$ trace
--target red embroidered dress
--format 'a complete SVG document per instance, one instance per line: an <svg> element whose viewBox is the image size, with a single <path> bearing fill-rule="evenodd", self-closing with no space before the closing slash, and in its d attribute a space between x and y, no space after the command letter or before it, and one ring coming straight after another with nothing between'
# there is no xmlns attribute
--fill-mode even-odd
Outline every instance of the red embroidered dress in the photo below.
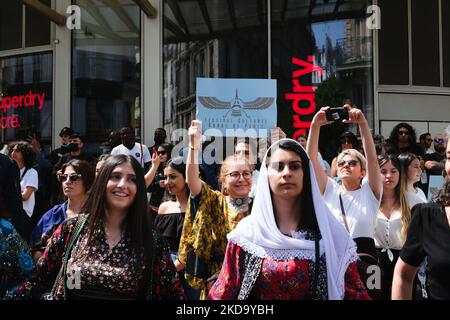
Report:
<svg viewBox="0 0 450 320"><path fill-rule="evenodd" d="M257 278L252 287L251 292L248 298L266 300L266 299L277 300L304 300L313 299L310 289L312 280L311 275L314 270L314 262L309 260L297 259L277 261L267 258L263 258ZM224 263L219 277L209 292L208 299L215 300L233 300L237 299L244 281L245 256L250 254L243 250L240 246L230 241L227 247ZM345 275L345 300L370 300L367 292L361 281L355 262L349 265ZM327 281L325 257L326 256L322 255L318 280L318 289L319 295L318 299L327 299Z"/></svg>

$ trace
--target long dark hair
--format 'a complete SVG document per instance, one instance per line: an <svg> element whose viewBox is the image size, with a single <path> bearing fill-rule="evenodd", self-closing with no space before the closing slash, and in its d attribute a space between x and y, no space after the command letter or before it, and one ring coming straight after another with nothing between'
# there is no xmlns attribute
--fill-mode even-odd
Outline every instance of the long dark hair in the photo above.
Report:
<svg viewBox="0 0 450 320"><path fill-rule="evenodd" d="M35 163L36 157L36 153L33 149L30 143L29 143L25 141L17 141L19 142L14 142L9 145L9 153L11 154L14 147L15 145L17 151L21 152L23 157L24 165L27 168L32 168Z"/></svg>
<svg viewBox="0 0 450 320"><path fill-rule="evenodd" d="M108 158L95 179L83 209L82 212L90 214L88 224L89 234L87 247L91 246L95 230L102 228L106 217L106 192L107 184L111 177L113 171L116 167L126 163L130 163L136 175L136 193L134 201L129 209L124 221L125 229L125 236L130 238L132 246L138 255L144 253L147 259L152 255L153 240L152 233L153 221L152 217L147 211L147 197L143 170L140 164L132 157L128 155L116 155Z"/></svg>
<svg viewBox="0 0 450 320"><path fill-rule="evenodd" d="M170 167L180 173L183 177L184 181L187 181L186 180L186 159L180 156L178 156L169 160L166 167ZM188 186L186 182L185 182L186 190L187 195L189 195L190 191Z"/></svg>
<svg viewBox="0 0 450 320"><path fill-rule="evenodd" d="M393 148L397 149L399 140L398 137L398 132L400 128L404 128L408 130L409 134L408 135L409 146L414 146L416 143L416 139L417 139L415 130L412 126L407 123L399 123L391 131L389 139L391 144Z"/></svg>
<svg viewBox="0 0 450 320"><path fill-rule="evenodd" d="M316 216L312 194L311 181L309 162L310 161L305 151L298 142L296 142L289 140L281 140L275 148L270 150L272 155L276 151L278 147L283 150L287 151L291 151L298 155L301 159L302 168L303 172L303 189L300 195L301 210L298 214L300 215L299 229L307 230L315 232L320 232ZM271 194L273 198L273 196L271 190ZM269 160L269 156L267 159Z"/></svg>

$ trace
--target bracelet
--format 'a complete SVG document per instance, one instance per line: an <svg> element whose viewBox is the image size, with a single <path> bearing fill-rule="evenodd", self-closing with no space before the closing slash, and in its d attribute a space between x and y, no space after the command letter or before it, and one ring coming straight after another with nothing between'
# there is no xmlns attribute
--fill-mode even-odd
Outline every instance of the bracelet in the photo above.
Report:
<svg viewBox="0 0 450 320"><path fill-rule="evenodd" d="M200 148L200 146L196 146L198 147L194 146L190 141L189 143L189 148L192 150L199 150Z"/></svg>

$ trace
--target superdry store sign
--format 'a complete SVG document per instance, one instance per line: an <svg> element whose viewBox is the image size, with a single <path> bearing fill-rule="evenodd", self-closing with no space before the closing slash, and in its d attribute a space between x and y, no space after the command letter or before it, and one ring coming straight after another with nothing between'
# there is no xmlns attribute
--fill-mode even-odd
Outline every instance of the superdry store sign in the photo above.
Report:
<svg viewBox="0 0 450 320"><path fill-rule="evenodd" d="M19 110L22 114L23 110L28 110L37 109L41 111L44 105L45 97L45 93L36 93L29 91L28 93L23 95L9 96L0 96L0 129L5 129L10 128L17 129L21 127L19 115ZM12 112L7 112L12 110Z"/></svg>
<svg viewBox="0 0 450 320"><path fill-rule="evenodd" d="M307 61L293 57L292 62L294 69L292 73L292 92L284 94L285 100L291 100L293 114L292 115L292 126L294 130L293 139L297 139L300 134L307 135L312 121L306 121L305 117L314 114L317 108L316 104L315 86L304 86L300 84L301 80L305 77L310 78L312 73L316 72L322 75L323 69L318 66L313 64L313 56L308 56Z"/></svg>

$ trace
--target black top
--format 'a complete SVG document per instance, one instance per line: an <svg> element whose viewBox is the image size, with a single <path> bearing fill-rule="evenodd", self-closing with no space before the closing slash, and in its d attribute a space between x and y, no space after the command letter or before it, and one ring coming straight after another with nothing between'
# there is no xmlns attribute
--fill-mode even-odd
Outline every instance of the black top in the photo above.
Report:
<svg viewBox="0 0 450 320"><path fill-rule="evenodd" d="M12 223L17 231L24 239L29 240L29 234L26 227L29 222L29 218L23 208L20 184L20 171L15 161L0 153L0 199L3 203L0 204L5 211L12 216Z"/></svg>
<svg viewBox="0 0 450 320"><path fill-rule="evenodd" d="M435 161L440 163L431 169L426 169L427 175L442 175L442 172L446 163L442 162L445 158L445 154L441 155L435 152L431 154L427 154L423 157L425 162L430 161Z"/></svg>
<svg viewBox="0 0 450 320"><path fill-rule="evenodd" d="M412 210L412 220L408 232L407 239L400 254L401 259L408 264L414 266L419 267L425 256L428 256L427 279L427 283L431 299L440 299L450 300L450 227L447 218L440 205L433 203L425 203L414 206Z"/></svg>
<svg viewBox="0 0 450 320"><path fill-rule="evenodd" d="M159 233L167 242L169 246L171 252L178 252L181 235L183 227L185 212L179 213L158 214L155 219L154 224L155 224L155 228Z"/></svg>

